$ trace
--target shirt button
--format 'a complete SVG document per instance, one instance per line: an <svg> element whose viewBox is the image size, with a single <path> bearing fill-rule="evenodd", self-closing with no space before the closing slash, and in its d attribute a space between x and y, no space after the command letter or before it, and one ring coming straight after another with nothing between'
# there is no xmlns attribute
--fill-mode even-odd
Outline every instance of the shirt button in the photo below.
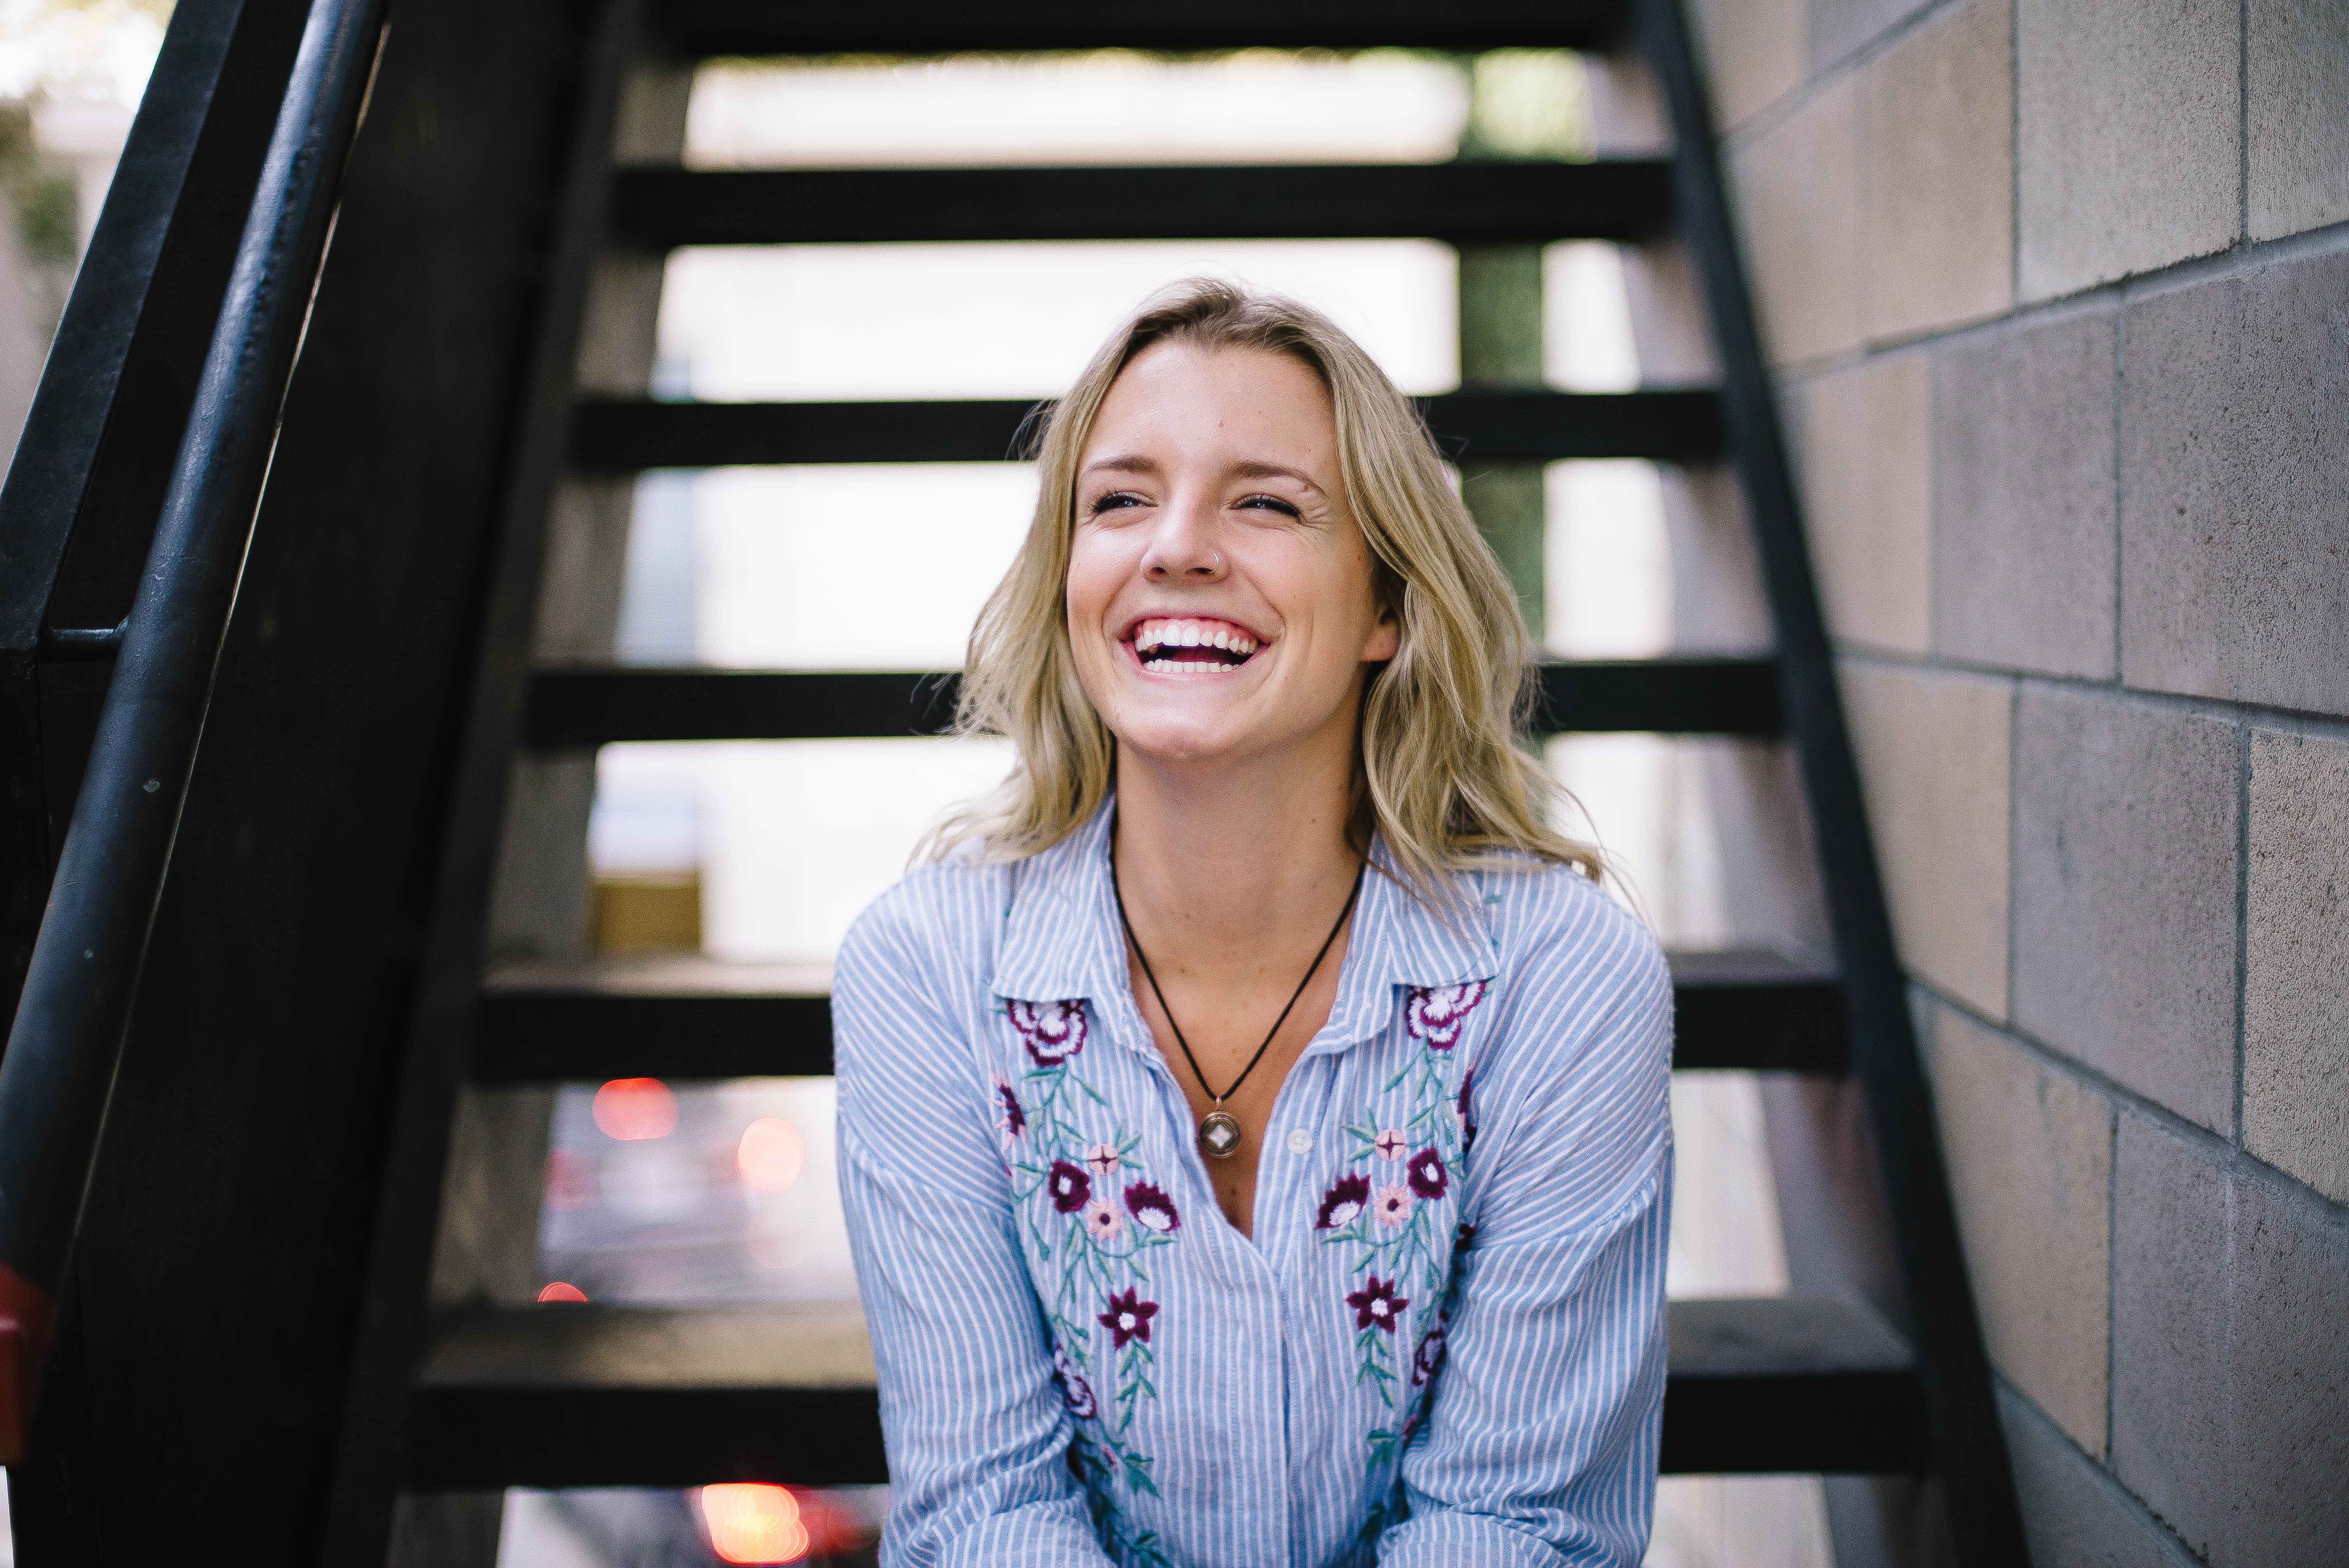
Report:
<svg viewBox="0 0 2349 1568"><path fill-rule="evenodd" d="M1313 1150L1316 1141L1314 1135L1309 1130L1300 1128L1292 1130L1288 1135L1286 1140L1288 1150L1295 1155L1306 1155Z"/></svg>

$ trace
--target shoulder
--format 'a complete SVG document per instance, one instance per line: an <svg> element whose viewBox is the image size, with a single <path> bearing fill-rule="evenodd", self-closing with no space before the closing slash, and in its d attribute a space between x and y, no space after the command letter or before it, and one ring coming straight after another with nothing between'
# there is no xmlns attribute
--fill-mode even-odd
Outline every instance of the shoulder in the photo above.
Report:
<svg viewBox="0 0 2349 1568"><path fill-rule="evenodd" d="M912 985L942 995L973 975L984 978L1000 927L1010 868L961 855L916 867L869 903L853 922L842 943L835 971L834 995L854 1004L860 988L875 984L901 987Z"/></svg>
<svg viewBox="0 0 2349 1568"><path fill-rule="evenodd" d="M1567 982L1630 999L1656 995L1669 1001L1669 974L1662 950L1649 928L1607 892L1575 868L1512 858L1479 873L1487 917L1504 967L1524 982Z"/></svg>
<svg viewBox="0 0 2349 1568"><path fill-rule="evenodd" d="M1518 1033L1543 1041L1544 1053L1578 1054L1593 1047L1643 1066L1669 1068L1672 989L1666 958L1652 933L1605 890L1571 867L1512 858L1476 873L1499 966L1499 983Z"/></svg>

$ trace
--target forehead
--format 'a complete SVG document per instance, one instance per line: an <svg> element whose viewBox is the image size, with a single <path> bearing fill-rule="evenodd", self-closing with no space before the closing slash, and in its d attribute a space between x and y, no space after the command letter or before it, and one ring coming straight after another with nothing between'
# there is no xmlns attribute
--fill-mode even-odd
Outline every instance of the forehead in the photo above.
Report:
<svg viewBox="0 0 2349 1568"><path fill-rule="evenodd" d="M1337 446L1333 407L1328 390L1315 371L1288 355L1254 347L1206 347L1180 342L1160 342L1143 351L1119 373L1094 421L1084 448L1084 460L1140 451L1154 456L1276 459L1333 471Z"/></svg>

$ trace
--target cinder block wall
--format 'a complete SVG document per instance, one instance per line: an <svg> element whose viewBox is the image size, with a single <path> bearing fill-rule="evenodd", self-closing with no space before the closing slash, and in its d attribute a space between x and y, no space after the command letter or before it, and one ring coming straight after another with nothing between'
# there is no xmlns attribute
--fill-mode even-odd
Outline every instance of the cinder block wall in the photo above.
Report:
<svg viewBox="0 0 2349 1568"><path fill-rule="evenodd" d="M1700 0L1711 78L1809 511L1812 537L1903 951L1912 975L1973 1278L2039 1563L2333 1565L2349 1563L2349 0Z"/></svg>

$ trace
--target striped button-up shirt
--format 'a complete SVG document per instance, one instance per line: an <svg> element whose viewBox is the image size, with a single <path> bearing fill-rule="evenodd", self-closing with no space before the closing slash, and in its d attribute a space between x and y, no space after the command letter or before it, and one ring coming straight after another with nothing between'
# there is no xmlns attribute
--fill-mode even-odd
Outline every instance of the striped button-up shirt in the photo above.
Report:
<svg viewBox="0 0 2349 1568"><path fill-rule="evenodd" d="M1107 809L1069 841L1009 867L960 860L918 869L859 917L835 968L840 1180L875 1362L893 1490L882 1563L1015 1568L1637 1564L1651 1526L1665 1367L1664 1278L1671 1170L1669 975L1654 940L1589 882L1566 868L1519 866L1462 876L1460 910L1441 917L1374 869L1365 881L1331 1013L1281 1086L1263 1143L1249 1238L1219 1211L1182 1089L1135 1006L1109 878Z"/></svg>

